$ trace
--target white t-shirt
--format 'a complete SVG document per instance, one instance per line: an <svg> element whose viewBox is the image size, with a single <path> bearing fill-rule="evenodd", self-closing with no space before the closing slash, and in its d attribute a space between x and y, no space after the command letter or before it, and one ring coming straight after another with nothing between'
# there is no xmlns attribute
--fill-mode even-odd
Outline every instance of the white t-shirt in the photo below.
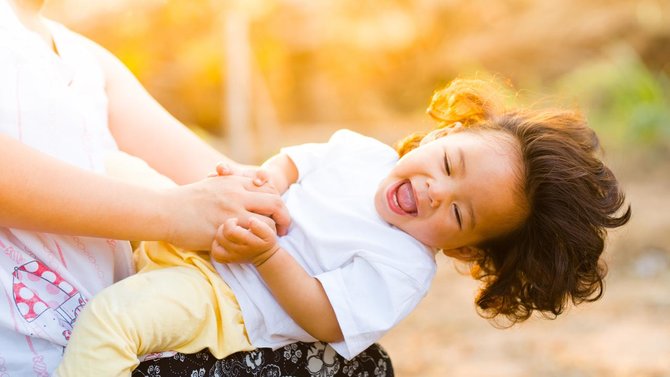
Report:
<svg viewBox="0 0 670 377"><path fill-rule="evenodd" d="M53 157L87 170L104 173L104 155L117 147L107 125L107 102L103 72L91 50L91 42L50 21L49 26L59 53L55 54L36 34L27 30L19 22L6 0L0 0L0 132ZM57 235L0 227L0 374L48 376L59 362L74 322L82 306L98 291L133 272L130 245L125 241ZM3 156L2 164L13 164L11 156ZM25 166L25 174L31 174L31 166Z"/></svg>
<svg viewBox="0 0 670 377"><path fill-rule="evenodd" d="M398 156L392 148L374 139L346 130L335 132L327 144L307 144L282 149L296 164L299 174L298 182L290 186L283 198L291 214L292 224L287 235L279 239L280 245L297 260L309 274L320 280L335 311L345 341L330 344L341 355L350 359L367 348L409 313L425 295L435 273L436 265L432 251L407 234L387 223L377 215L374 203L374 195L379 184L397 162ZM215 263L217 270L233 290L240 304L250 340L254 346L276 348L295 341L316 341L298 326L278 304L253 266L246 264L233 264L227 265Z"/></svg>

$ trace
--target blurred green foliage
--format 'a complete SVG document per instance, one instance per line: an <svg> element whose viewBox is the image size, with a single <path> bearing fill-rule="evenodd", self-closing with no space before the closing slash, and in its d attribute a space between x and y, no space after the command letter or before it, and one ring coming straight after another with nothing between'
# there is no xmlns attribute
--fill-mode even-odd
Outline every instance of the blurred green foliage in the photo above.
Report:
<svg viewBox="0 0 670 377"><path fill-rule="evenodd" d="M558 91L567 96L574 96L581 107L585 109L591 125L606 143L619 149L630 147L638 147L667 150L670 146L670 80L665 73L651 71L640 59L634 50L626 45L618 45L611 48L607 58L584 64L557 80Z"/></svg>

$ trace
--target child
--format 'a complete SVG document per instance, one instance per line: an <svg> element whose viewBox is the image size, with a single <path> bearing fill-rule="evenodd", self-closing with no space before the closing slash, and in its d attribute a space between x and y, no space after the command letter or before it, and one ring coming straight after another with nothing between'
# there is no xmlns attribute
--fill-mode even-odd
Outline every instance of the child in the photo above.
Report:
<svg viewBox="0 0 670 377"><path fill-rule="evenodd" d="M325 144L310 144L287 148L263 165L276 189L282 193L294 221L286 236L278 238L266 223L237 224L234 219L220 226L212 257L226 263L214 263L225 284L216 275L202 254L175 249L166 244L146 243L136 252L143 271L107 289L85 307L72 336L58 375L127 375L137 362L137 354L172 349L190 353L208 347L217 357L250 347L246 335L255 347L277 347L296 341L326 340L339 353L349 359L369 346L407 315L426 293L435 272L435 255L439 252L472 264L472 274L484 283L476 302L482 314L490 318L501 316L515 323L527 319L535 310L556 317L571 299L576 304L600 298L605 270L599 258L604 246L605 229L624 225L630 217L630 207L618 216L625 199L609 169L596 156L597 138L576 113L557 111L533 112L524 110L504 111L487 94L490 88L480 81L456 80L435 95L428 112L440 123L432 132L412 135L399 143L398 153L378 141L347 131L339 131Z"/></svg>

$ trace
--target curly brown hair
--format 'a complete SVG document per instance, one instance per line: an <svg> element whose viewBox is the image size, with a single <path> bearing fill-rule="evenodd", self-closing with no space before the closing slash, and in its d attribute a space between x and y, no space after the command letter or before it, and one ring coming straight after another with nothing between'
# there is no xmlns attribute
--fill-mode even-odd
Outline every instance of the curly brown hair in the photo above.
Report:
<svg viewBox="0 0 670 377"><path fill-rule="evenodd" d="M630 219L631 211L614 175L598 156L601 151L597 136L578 112L561 110L502 109L501 100L493 96L499 91L493 84L485 81L457 79L434 94L428 112L438 123L437 128L452 127L460 122L468 132L503 132L518 141L523 168L522 190L528 205L528 216L522 224L511 232L476 245L479 252L471 262L471 275L484 283L475 301L480 315L490 319L506 318L510 325L527 320L536 310L548 318L554 318L564 311L569 301L575 304L594 301L602 297L607 267L601 258L608 229L622 226ZM395 148L401 156L415 148L427 133L416 133L400 141Z"/></svg>

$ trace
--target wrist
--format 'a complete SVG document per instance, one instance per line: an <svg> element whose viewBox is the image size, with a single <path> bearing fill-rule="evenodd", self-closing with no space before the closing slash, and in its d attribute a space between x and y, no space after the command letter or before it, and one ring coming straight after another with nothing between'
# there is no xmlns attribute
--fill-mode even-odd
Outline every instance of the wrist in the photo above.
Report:
<svg viewBox="0 0 670 377"><path fill-rule="evenodd" d="M174 195L175 188L157 190L153 193L151 202L156 204L152 206L148 206L151 213L146 217L150 220L146 227L152 231L150 232L156 236L150 238L156 240L163 240L175 244L179 244L179 232L176 225L173 221L175 212L179 210L179 205Z"/></svg>
<svg viewBox="0 0 670 377"><path fill-rule="evenodd" d="M277 243L275 243L272 247L265 251L257 255L252 261L252 262L256 268L260 267L278 253L281 249Z"/></svg>

